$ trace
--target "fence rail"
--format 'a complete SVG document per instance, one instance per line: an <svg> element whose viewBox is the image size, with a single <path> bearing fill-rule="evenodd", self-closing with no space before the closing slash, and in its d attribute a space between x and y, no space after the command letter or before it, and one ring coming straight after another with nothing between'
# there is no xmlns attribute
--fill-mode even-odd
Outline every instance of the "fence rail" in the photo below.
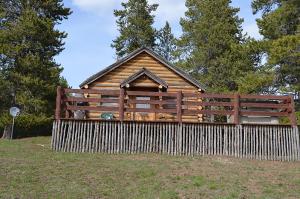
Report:
<svg viewBox="0 0 300 199"><path fill-rule="evenodd" d="M104 111L116 112L119 116L118 121L124 121L124 112L134 113L138 112L151 113L164 113L176 115L176 122L182 123L182 116L199 115L212 115L233 116L233 124L240 124L240 116L263 116L288 117L292 126L296 126L296 120L293 96L259 95L220 94L200 93L183 93L180 91L176 93L172 92L156 92L134 91L125 91L124 89L116 90L75 89L64 89L58 86L57 90L56 109L55 116L56 120L72 118L72 112L77 110L92 111ZM135 105L140 104L149 105L149 108L140 108ZM143 97L148 97L149 100L137 99L136 96ZM104 106L103 103L112 103L112 106ZM81 94L81 97L75 97L74 94ZM78 106L78 103L85 103L84 105ZM105 98L102 96L109 96L109 98Z"/></svg>

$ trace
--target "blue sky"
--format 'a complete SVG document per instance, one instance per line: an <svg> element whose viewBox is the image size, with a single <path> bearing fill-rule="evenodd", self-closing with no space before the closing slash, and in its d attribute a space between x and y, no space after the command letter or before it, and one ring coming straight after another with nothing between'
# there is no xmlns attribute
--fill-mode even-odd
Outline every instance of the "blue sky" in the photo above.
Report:
<svg viewBox="0 0 300 199"><path fill-rule="evenodd" d="M65 49L60 55L56 57L56 61L64 67L64 70L62 74L73 88L77 88L79 84L87 78L115 61L115 52L110 46L112 40L116 38L118 34L117 28L115 24L115 18L113 15L113 10L120 8L121 0L64 0L65 6L71 8L73 13L68 20L63 21L61 25L58 26L59 29L68 33L68 37L65 40ZM185 0L147 0L151 3L159 3L160 5L155 14L156 18L155 27L160 28L164 25L166 20L169 21L176 36L180 36L181 32L181 28L179 24L180 17L184 17L185 7ZM258 39L261 38L255 20L259 16L253 16L251 8L251 0L232 0L232 6L240 8L239 16L244 18L243 29L251 36Z"/></svg>

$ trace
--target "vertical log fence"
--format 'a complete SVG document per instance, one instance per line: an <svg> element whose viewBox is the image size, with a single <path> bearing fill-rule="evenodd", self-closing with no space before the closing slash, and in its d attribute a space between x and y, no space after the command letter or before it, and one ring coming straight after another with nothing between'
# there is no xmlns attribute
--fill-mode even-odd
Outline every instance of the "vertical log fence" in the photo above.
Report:
<svg viewBox="0 0 300 199"><path fill-rule="evenodd" d="M229 125L221 124L171 123L145 122L91 121L57 120L53 123L52 148L56 151L71 152L75 152L79 153L84 152L94 153L98 152L115 154L120 153L127 153L131 154L140 153L154 153L174 155L178 156L183 155L189 156L202 155L210 155L263 160L290 161L300 161L300 153L299 132L297 127L273 125Z"/></svg>

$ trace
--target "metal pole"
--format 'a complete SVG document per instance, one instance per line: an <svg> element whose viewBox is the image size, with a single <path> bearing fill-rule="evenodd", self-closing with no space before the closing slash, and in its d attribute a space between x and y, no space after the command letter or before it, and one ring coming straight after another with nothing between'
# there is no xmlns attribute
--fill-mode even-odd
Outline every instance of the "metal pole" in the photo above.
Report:
<svg viewBox="0 0 300 199"><path fill-rule="evenodd" d="M15 117L13 117L12 130L11 135L11 139L13 139L13 135L14 127L14 121Z"/></svg>

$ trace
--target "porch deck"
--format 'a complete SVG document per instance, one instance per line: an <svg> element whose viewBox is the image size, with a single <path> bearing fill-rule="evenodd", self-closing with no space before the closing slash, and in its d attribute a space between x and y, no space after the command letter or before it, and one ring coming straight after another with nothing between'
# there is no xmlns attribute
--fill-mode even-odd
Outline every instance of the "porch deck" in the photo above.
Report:
<svg viewBox="0 0 300 199"><path fill-rule="evenodd" d="M240 118L244 116L252 116L287 117L292 126L297 126L293 98L289 96L261 95L218 94L196 93L189 93L177 92L178 93L165 92L125 91L122 87L120 90L104 90L82 89L65 89L58 87L57 94L55 120L66 119L74 119L74 112L79 110L84 111L86 116L81 119L88 120L101 120L101 114L106 113L110 113L114 116L110 120L119 121L149 121L153 122L204 123L211 122L211 116L222 116L226 118L232 118L231 123L237 125L241 124ZM139 114L137 118L137 113L143 113L147 116L152 115L151 117L143 117ZM189 119L191 116L199 118L197 121ZM80 93L80 97L76 96Z"/></svg>
<svg viewBox="0 0 300 199"><path fill-rule="evenodd" d="M161 153L173 155L220 155L263 160L300 161L300 138L295 115L293 98L289 96L222 94L153 92L117 90L66 89L57 88L56 119L53 124L52 143L52 148L57 151L74 152L132 153ZM290 125L250 124L243 124L240 120L241 116L252 116L287 117L290 121ZM206 121L211 115L218 116L233 117L232 123L220 123ZM73 116L76 111L82 111L86 114L85 118L77 119ZM141 112L154 115L151 119L135 117ZM104 113L110 113L115 117L104 121L99 117ZM202 119L196 122L189 120L188 116L196 116ZM165 118L160 118L159 114L163 114ZM74 94L81 94L80 98ZM143 97L137 99L137 95Z"/></svg>

